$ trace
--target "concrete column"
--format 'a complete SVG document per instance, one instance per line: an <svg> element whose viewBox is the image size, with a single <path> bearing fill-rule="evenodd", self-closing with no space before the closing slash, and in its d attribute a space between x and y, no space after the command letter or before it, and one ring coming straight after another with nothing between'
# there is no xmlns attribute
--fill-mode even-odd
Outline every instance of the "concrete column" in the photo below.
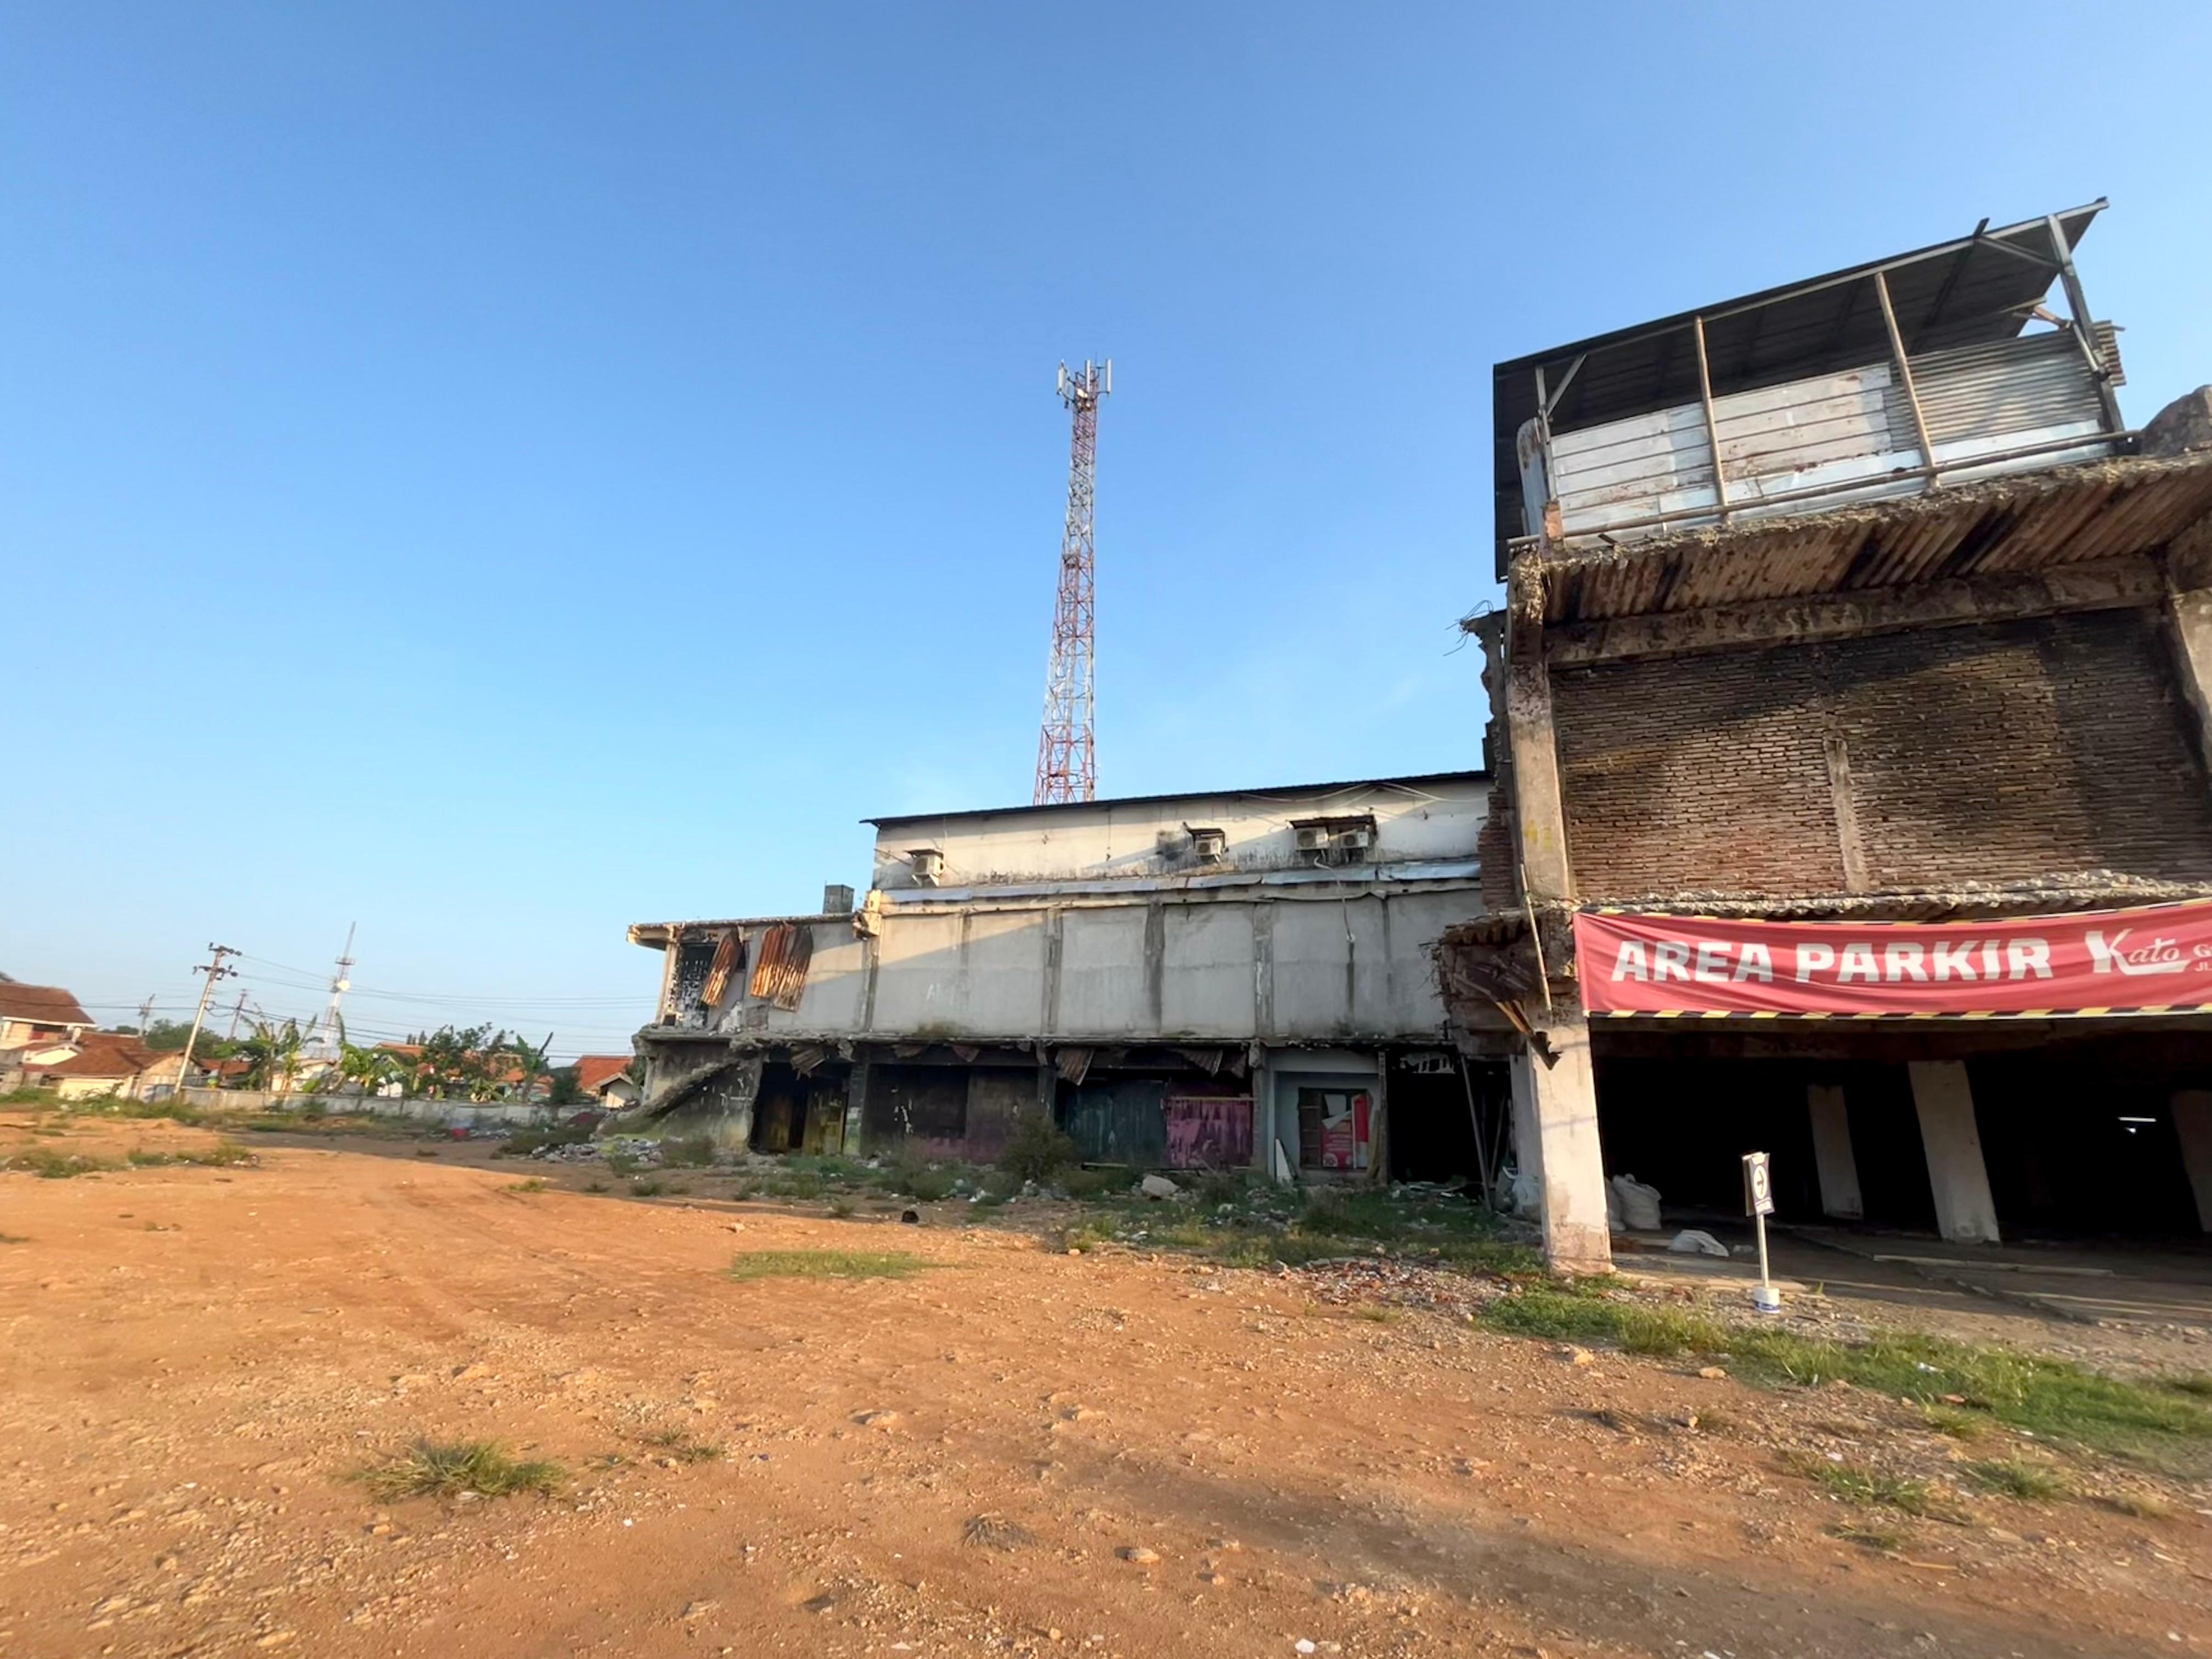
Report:
<svg viewBox="0 0 2212 1659"><path fill-rule="evenodd" d="M1579 1018L1560 1019L1539 1028L1556 1058L1552 1065L1526 1050L1512 1060L1516 1147L1522 1167L1538 1176L1541 1185L1541 1217L1547 1265L1555 1273L1608 1273L1612 1267L1604 1177L1587 1024Z"/></svg>
<svg viewBox="0 0 2212 1659"><path fill-rule="evenodd" d="M842 1147L844 1157L861 1156L870 1064L866 1060L855 1060L848 1077Z"/></svg>
<svg viewBox="0 0 2212 1659"><path fill-rule="evenodd" d="M2169 1098L2170 1115L2180 1145L2185 1168L2192 1188L2202 1231L2212 1234L2212 1090L2185 1090L2175 1091Z"/></svg>
<svg viewBox="0 0 2212 1659"><path fill-rule="evenodd" d="M1812 1085L1808 1087L1808 1110L1823 1214L1829 1218L1856 1220L1864 1218L1863 1202L1851 1139L1844 1091L1840 1085Z"/></svg>
<svg viewBox="0 0 2212 1659"><path fill-rule="evenodd" d="M1927 1159L1940 1233L1948 1242L1998 1243L2001 1236L1978 1135L1966 1066L1958 1061L1913 1061L1908 1070Z"/></svg>

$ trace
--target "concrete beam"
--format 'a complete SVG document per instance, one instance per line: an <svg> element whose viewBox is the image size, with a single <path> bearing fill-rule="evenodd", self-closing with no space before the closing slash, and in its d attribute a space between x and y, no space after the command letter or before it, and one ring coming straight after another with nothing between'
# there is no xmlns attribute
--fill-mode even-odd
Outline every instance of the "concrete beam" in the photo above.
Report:
<svg viewBox="0 0 2212 1659"><path fill-rule="evenodd" d="M1547 662L1540 626L1514 626L1508 634L1503 670L1504 712L1512 769L1512 795L1521 882L1527 884L1522 901L1571 899L1573 890ZM1541 571L1526 557L1515 565L1509 590L1509 613L1518 621L1541 615Z"/></svg>
<svg viewBox="0 0 2212 1659"><path fill-rule="evenodd" d="M1996 1243L2002 1238L1978 1134L1966 1066L1962 1061L1909 1061L1908 1071L1926 1156L1940 1233L1946 1241Z"/></svg>
<svg viewBox="0 0 2212 1659"><path fill-rule="evenodd" d="M1588 1027L1576 1018L1539 1027L1555 1058L1551 1066L1526 1048L1511 1061L1515 1136L1520 1166L1539 1180L1546 1264L1555 1273L1595 1273L1612 1271L1605 1183Z"/></svg>
<svg viewBox="0 0 2212 1659"><path fill-rule="evenodd" d="M2212 1234L2212 1090L2185 1090L2175 1091L2169 1098L2170 1115L2180 1145L2184 1164L2194 1194L2201 1231Z"/></svg>
<svg viewBox="0 0 2212 1659"><path fill-rule="evenodd" d="M1864 1206L1850 1128L1844 1090L1839 1085L1813 1085L1808 1086L1808 1113L1823 1214L1833 1219L1863 1219Z"/></svg>
<svg viewBox="0 0 2212 1659"><path fill-rule="evenodd" d="M2157 605L2167 590L2153 560L2131 557L2017 574L1967 577L1844 594L1762 601L1728 607L1558 625L1546 631L1545 657L1559 667L1869 635L1914 629L2026 618L2067 612Z"/></svg>

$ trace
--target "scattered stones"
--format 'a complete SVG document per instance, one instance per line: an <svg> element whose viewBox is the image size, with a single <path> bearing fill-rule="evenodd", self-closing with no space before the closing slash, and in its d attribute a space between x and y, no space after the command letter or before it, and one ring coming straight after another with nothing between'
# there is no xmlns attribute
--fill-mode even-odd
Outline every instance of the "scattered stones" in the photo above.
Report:
<svg viewBox="0 0 2212 1659"><path fill-rule="evenodd" d="M1117 1553L1121 1559L1137 1565L1146 1565L1157 1564L1162 1559L1158 1551L1144 1546L1129 1546L1121 1548Z"/></svg>
<svg viewBox="0 0 2212 1659"><path fill-rule="evenodd" d="M1724 1368L1717 1365L1707 1365L1699 1369L1697 1374L1700 1378L1710 1380L1725 1380L1729 1374Z"/></svg>
<svg viewBox="0 0 2212 1659"><path fill-rule="evenodd" d="M1169 1200L1182 1196L1183 1189L1174 1181L1157 1174L1146 1174L1139 1183L1139 1189L1145 1197L1155 1200Z"/></svg>
<svg viewBox="0 0 2212 1659"><path fill-rule="evenodd" d="M1596 1356L1588 1349L1571 1345L1559 1350L1559 1357L1571 1365L1577 1367L1586 1367L1596 1364Z"/></svg>

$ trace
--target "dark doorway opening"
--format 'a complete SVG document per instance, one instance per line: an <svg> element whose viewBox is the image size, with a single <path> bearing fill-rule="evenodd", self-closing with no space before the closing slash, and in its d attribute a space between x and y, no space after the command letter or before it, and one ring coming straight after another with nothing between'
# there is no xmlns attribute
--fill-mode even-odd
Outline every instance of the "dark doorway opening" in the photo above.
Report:
<svg viewBox="0 0 2212 1659"><path fill-rule="evenodd" d="M755 1100L749 1148L761 1153L805 1152L834 1153L842 1151L848 1074L843 1068L800 1074L787 1063L771 1062L764 1066Z"/></svg>
<svg viewBox="0 0 2212 1659"><path fill-rule="evenodd" d="M1498 1118L1497 1103L1506 1098L1505 1067L1500 1064L1464 1060L1455 1053L1439 1051L1392 1055L1387 1073L1385 1119L1389 1175L1392 1180L1450 1183L1479 1182L1483 1161L1477 1150L1475 1113L1482 1112L1486 1123Z"/></svg>
<svg viewBox="0 0 2212 1659"><path fill-rule="evenodd" d="M2025 1237L2202 1239L2203 1235L2169 1103L2172 1091L2188 1082L2155 1071L2133 1071L2118 1054L2056 1054L2045 1052L1997 1054L1971 1061L1967 1071L1976 1104L1976 1121L2000 1228L2008 1241Z"/></svg>

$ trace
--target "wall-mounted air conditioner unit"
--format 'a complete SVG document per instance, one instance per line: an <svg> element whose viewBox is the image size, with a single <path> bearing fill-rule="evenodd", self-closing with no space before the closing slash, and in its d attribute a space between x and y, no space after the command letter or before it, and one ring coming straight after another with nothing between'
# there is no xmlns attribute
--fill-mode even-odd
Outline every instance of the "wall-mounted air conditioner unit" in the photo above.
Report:
<svg viewBox="0 0 2212 1659"><path fill-rule="evenodd" d="M1310 825L1297 828L1296 832L1297 851L1304 853L1322 853L1329 850L1332 841L1332 832L1326 825Z"/></svg>
<svg viewBox="0 0 2212 1659"><path fill-rule="evenodd" d="M918 848L908 851L908 858L917 885L929 887L938 885L944 870L944 855L941 850L934 848Z"/></svg>
<svg viewBox="0 0 2212 1659"><path fill-rule="evenodd" d="M1373 845L1375 837L1371 828L1361 826L1341 830L1336 836L1336 848L1352 859L1362 858Z"/></svg>
<svg viewBox="0 0 2212 1659"><path fill-rule="evenodd" d="M1217 828L1200 828L1190 830L1192 855L1200 863L1213 864L1221 862L1225 856L1226 844L1225 831Z"/></svg>

